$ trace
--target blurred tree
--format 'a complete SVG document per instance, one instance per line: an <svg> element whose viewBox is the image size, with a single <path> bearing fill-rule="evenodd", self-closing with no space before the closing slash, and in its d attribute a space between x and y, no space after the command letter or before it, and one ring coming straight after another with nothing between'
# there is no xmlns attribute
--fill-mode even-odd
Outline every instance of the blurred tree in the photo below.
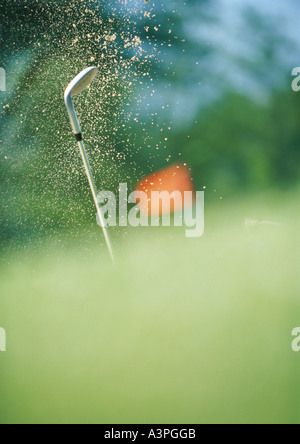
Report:
<svg viewBox="0 0 300 444"><path fill-rule="evenodd" d="M178 151L183 151L185 161L192 166L197 188L201 189L204 186L211 189L217 188L220 192L227 194L264 189L271 186L289 186L299 182L300 177L298 165L300 160L300 134L299 127L300 113L297 94L289 91L283 91L275 94L270 101L264 104L259 104L244 96L233 94L226 95L217 105L213 105L204 112L200 112L197 123L193 126L188 134L178 134L170 139L170 144L173 148L173 157L179 160Z"/></svg>

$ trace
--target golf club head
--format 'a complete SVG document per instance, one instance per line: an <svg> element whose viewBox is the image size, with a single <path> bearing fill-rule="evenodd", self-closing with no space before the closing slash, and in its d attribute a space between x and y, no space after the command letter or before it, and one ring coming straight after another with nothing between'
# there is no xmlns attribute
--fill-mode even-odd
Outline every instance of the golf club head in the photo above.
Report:
<svg viewBox="0 0 300 444"><path fill-rule="evenodd" d="M84 70L73 79L70 83L66 89L64 94L65 102L69 115L73 131L75 135L81 134L81 130L79 122L75 110L72 100L72 98L80 93L90 85L95 78L99 70L95 67L89 67Z"/></svg>
<svg viewBox="0 0 300 444"><path fill-rule="evenodd" d="M99 70L95 67L91 67L87 68L75 77L70 83L66 89L65 94L65 98L70 95L72 97L76 96L90 85L96 76L98 71Z"/></svg>

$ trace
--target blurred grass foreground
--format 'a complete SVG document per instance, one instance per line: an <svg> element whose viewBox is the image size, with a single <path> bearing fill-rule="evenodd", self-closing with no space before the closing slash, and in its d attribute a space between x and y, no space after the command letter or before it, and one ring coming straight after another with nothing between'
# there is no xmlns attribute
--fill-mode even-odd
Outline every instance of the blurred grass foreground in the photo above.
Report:
<svg viewBox="0 0 300 444"><path fill-rule="evenodd" d="M12 264L1 268L1 322L7 333L7 353L0 353L0 423L7 423L220 423L299 423L299 356L291 351L292 329L299 324L299 276L296 269L299 259L298 229L299 225L299 210L295 204L299 199L299 193L288 195L272 194L241 203L225 204L207 209L207 232L202 239L190 241L174 229L154 229L145 237L142 230L133 230L118 248L119 268L113 269L98 245L90 245L89 257L71 241L65 240L60 249L55 245L32 250L24 264L24 256L18 254L10 258ZM273 221L274 225L251 223L246 228L244 216Z"/></svg>

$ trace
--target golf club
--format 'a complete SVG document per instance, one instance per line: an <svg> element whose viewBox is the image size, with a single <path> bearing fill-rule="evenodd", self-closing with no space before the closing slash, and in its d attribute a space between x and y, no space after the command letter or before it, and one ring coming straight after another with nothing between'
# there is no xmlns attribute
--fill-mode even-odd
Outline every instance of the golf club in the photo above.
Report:
<svg viewBox="0 0 300 444"><path fill-rule="evenodd" d="M98 217L101 225L108 250L113 262L114 258L106 224L105 225L105 220L97 197L98 193L93 174L83 140L79 121L75 109L72 98L80 93L90 85L96 76L98 71L97 67L91 67L86 69L73 79L66 89L64 97L74 135L78 144L89 183L97 211Z"/></svg>

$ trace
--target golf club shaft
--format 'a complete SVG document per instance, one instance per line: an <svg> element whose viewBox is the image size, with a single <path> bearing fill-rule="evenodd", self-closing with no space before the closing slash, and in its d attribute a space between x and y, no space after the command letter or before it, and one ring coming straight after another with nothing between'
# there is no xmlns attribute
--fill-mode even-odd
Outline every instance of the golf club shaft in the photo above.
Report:
<svg viewBox="0 0 300 444"><path fill-rule="evenodd" d="M98 193L92 171L87 154L84 144L83 140L79 141L78 140L78 144L82 158L92 194L97 211L97 213L103 232L106 243L112 261L114 264L114 257L111 245L107 228L102 210L98 201Z"/></svg>

